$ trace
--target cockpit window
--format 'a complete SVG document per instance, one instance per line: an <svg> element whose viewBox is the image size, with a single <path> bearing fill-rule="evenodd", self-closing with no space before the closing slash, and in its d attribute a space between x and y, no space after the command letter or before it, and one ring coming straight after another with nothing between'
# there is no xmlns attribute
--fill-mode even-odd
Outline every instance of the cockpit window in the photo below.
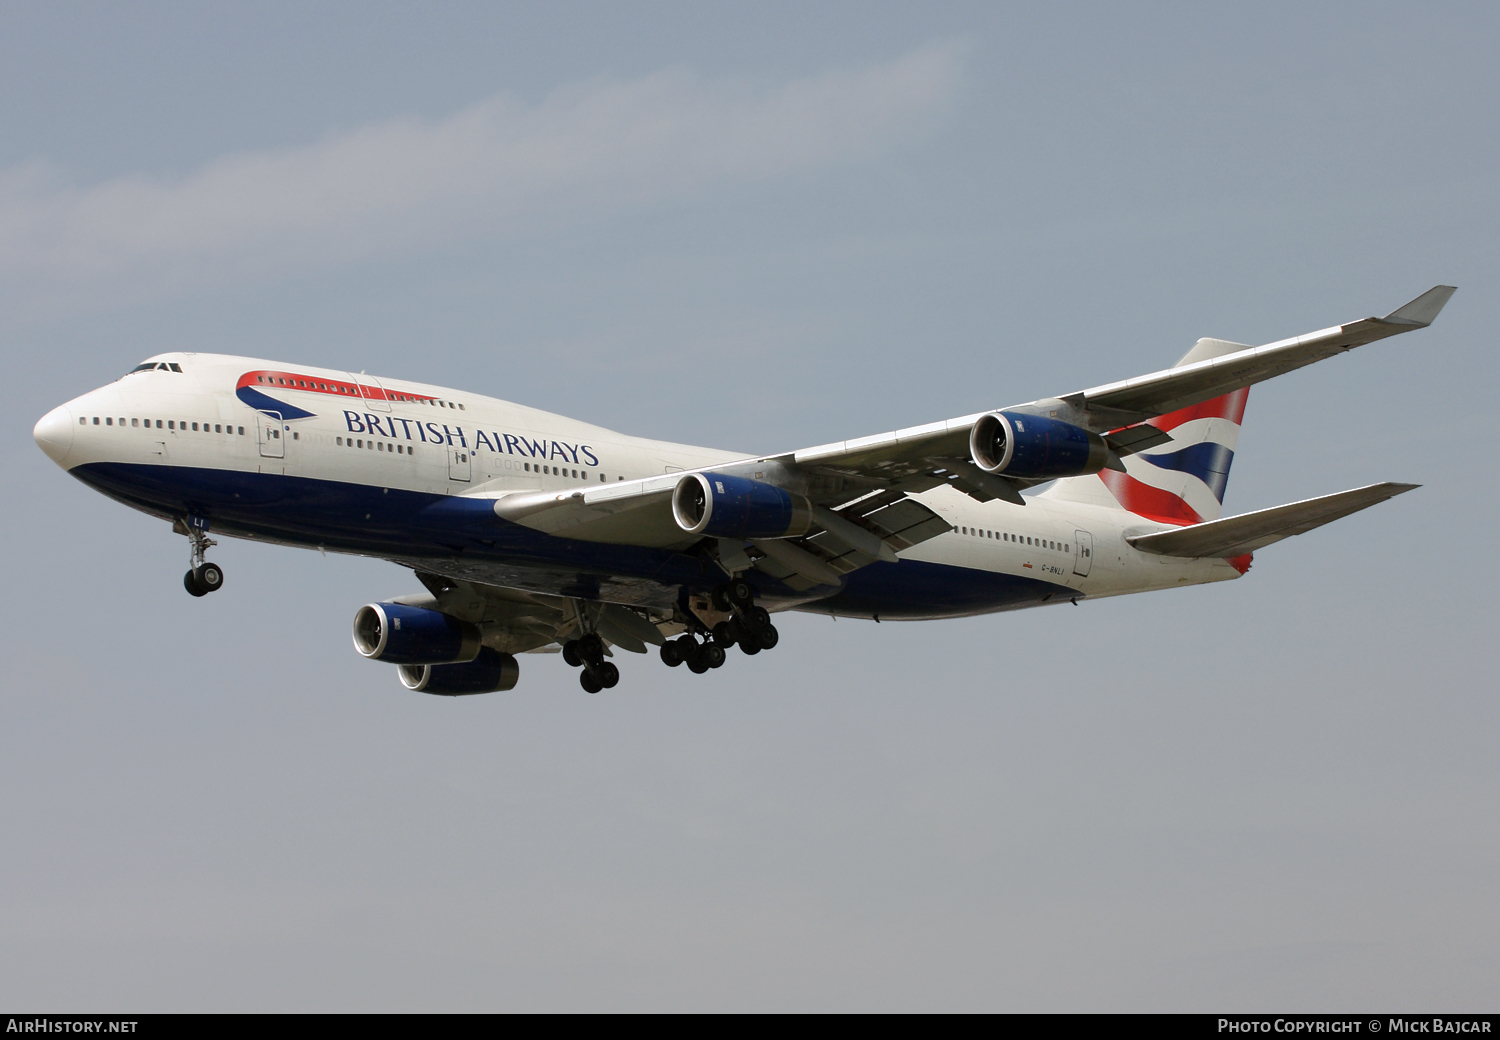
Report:
<svg viewBox="0 0 1500 1040"><path fill-rule="evenodd" d="M139 372L152 370L169 371L180 373L183 371L178 363L152 362L147 361L140 364L131 369L127 374L133 374Z"/></svg>
<svg viewBox="0 0 1500 1040"><path fill-rule="evenodd" d="M145 362L134 367L130 372L131 373L155 369L157 367L157 363L153 362Z"/></svg>

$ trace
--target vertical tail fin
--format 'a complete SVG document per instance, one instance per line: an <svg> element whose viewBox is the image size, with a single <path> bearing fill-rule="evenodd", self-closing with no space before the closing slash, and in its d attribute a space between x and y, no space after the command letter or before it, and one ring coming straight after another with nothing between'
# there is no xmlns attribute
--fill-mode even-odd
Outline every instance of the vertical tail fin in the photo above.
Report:
<svg viewBox="0 0 1500 1040"><path fill-rule="evenodd" d="M1248 395L1249 387L1149 421L1152 425L1172 435L1172 442L1155 450L1125 458L1126 473L1104 469L1098 476L1122 508L1160 522L1183 525L1218 519Z"/></svg>
<svg viewBox="0 0 1500 1040"><path fill-rule="evenodd" d="M1180 526L1218 519L1248 396L1248 387L1147 421L1173 438L1170 443L1123 459L1125 472L1107 469L1094 476L1069 478L1059 481L1041 497L1057 500L1089 502L1123 509L1152 520ZM1246 345L1204 338L1178 362L1178 367L1242 349Z"/></svg>

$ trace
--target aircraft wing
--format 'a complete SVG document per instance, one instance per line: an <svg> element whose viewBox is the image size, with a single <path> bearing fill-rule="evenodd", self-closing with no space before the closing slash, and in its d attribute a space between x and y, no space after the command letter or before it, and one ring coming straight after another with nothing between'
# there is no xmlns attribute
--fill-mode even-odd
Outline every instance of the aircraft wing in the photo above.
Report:
<svg viewBox="0 0 1500 1040"><path fill-rule="evenodd" d="M896 562L897 552L948 531L951 526L928 507L907 497L908 488L870 490L867 480L833 498L834 509L814 501L808 531L793 538L710 539L714 554L731 571L755 566L798 590L840 583L843 575L877 560ZM557 536L589 541L686 550L705 542L703 536L686 533L673 519L671 496L686 474L676 473L564 493L548 492L518 493L494 497L492 509L500 517ZM780 485L798 482L798 475L764 459L713 467L712 473L727 472Z"/></svg>
<svg viewBox="0 0 1500 1040"><path fill-rule="evenodd" d="M1168 531L1126 538L1137 549L1155 554L1182 557L1214 557L1229 558L1245 554L1285 538L1301 534L1414 489L1420 485L1385 482L1343 492Z"/></svg>
<svg viewBox="0 0 1500 1040"><path fill-rule="evenodd" d="M1151 446L1131 442L1150 435L1122 429L1300 368L1369 342L1429 326L1455 291L1455 286L1437 286L1382 318L1371 317L1258 347L1207 340L1219 349L1241 347L1194 361L1195 350L1176 367L1072 393L1004 408L1056 418L1108 436L1119 455ZM968 436L979 413L932 424L800 450L789 456L798 464L872 475L911 468L930 458L968 458Z"/></svg>
<svg viewBox="0 0 1500 1040"><path fill-rule="evenodd" d="M636 653L645 653L647 644L661 645L665 638L658 626L642 611L616 604L545 595L458 579L416 568L416 575L429 593L394 598L393 602L436 609L479 626L486 645L507 653L535 652L585 631L596 631L611 645Z"/></svg>
<svg viewBox="0 0 1500 1040"><path fill-rule="evenodd" d="M1100 432L1175 411L1274 377L1380 339L1429 326L1456 289L1451 286L1437 286L1382 318L1371 317L1296 337L1228 353L1197 362L1064 396L1062 400L1081 408L1093 418L1091 427Z"/></svg>
<svg viewBox="0 0 1500 1040"><path fill-rule="evenodd" d="M985 412L895 431L708 467L704 471L769 484L804 498L813 508L813 528L785 538L719 539L714 551L729 570L755 566L799 589L836 582L845 572L878 560L896 560L895 552L947 531L950 525L910 496L945 484L979 501L1001 499L1024 505L1021 488L1046 481L997 475L977 467L970 455L970 434ZM1064 395L1011 406L1002 411L1056 419L1101 435L1110 455L1105 465L1121 469L1121 457L1153 447L1170 437L1144 421L1300 368L1363 344L1430 325L1456 289L1438 285L1395 311L1260 346L1203 339L1173 368ZM685 532L673 519L672 493L686 474L673 473L568 492L499 493L476 487L465 499L491 499L495 515L546 533L586 541L686 550L702 544L705 539Z"/></svg>

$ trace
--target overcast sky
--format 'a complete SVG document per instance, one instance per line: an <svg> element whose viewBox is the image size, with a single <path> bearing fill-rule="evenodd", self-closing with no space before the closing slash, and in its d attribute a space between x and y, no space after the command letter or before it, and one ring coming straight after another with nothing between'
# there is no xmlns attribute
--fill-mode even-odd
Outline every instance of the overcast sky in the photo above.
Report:
<svg viewBox="0 0 1500 1040"><path fill-rule="evenodd" d="M57 1010L1493 1010L1500 986L1500 767L1496 763L1494 394L1500 12L1492 5L591 4L36 4L0 1L0 334L13 401L3 425L7 580L0 745L0 1005ZM198 601L182 592L186 540L65 476L31 442L37 417L164 349L232 352L459 386L643 435L754 452L792 449L1057 394L1167 366L1202 335L1260 343L1391 310L1439 282L1461 287L1433 329L1375 344L1253 390L1224 506L1236 513L1390 478L1422 490L1259 553L1246 579L1207 587L951 622L878 624L789 616L778 649L701 677L623 654L621 686L590 698L558 657L525 656L515 692L454 700L415 695L351 649L348 624L361 603L419 590L395 565L224 540L225 591Z"/></svg>

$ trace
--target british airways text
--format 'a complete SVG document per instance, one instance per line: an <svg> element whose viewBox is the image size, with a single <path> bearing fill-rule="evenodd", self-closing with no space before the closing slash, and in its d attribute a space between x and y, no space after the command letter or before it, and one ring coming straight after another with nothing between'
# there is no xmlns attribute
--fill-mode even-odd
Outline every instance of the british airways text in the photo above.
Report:
<svg viewBox="0 0 1500 1040"><path fill-rule="evenodd" d="M600 461L589 445L574 445L554 440L539 440L513 434L487 433L482 430L471 430L473 444L469 442L464 429L434 422L365 413L361 414L345 410L344 415L348 432L369 434L396 439L486 449L492 452L552 460L556 459L577 465L600 466Z"/></svg>

